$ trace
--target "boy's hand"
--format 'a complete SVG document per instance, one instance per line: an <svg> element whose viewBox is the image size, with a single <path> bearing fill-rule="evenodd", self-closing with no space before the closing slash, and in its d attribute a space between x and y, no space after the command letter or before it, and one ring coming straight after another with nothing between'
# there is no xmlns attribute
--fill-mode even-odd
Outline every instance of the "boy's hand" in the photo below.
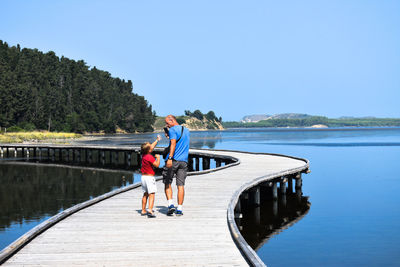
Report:
<svg viewBox="0 0 400 267"><path fill-rule="evenodd" d="M160 159L160 155L159 154L155 154L155 158L158 159Z"/></svg>
<svg viewBox="0 0 400 267"><path fill-rule="evenodd" d="M161 140L161 136L159 135L157 135L157 141L160 141Z"/></svg>

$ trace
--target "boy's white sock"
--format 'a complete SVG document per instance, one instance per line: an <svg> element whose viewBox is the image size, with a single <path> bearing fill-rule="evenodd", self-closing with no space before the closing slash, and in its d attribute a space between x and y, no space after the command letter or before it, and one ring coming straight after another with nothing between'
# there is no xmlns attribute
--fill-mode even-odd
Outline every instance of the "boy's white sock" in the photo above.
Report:
<svg viewBox="0 0 400 267"><path fill-rule="evenodd" d="M182 210L182 205L178 205L177 210L183 211Z"/></svg>
<svg viewBox="0 0 400 267"><path fill-rule="evenodd" d="M168 202L168 206L174 205L173 204L173 199L169 199Z"/></svg>

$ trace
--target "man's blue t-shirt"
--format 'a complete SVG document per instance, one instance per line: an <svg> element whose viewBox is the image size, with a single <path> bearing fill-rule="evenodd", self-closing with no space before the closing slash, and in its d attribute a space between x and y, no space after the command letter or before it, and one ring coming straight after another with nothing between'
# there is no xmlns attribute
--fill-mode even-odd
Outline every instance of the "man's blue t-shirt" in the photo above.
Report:
<svg viewBox="0 0 400 267"><path fill-rule="evenodd" d="M174 126L169 129L169 134L170 140L173 139L178 140L181 135L181 132L182 136L180 140L176 143L176 146L174 154L173 159L179 161L183 161L188 162L189 145L190 141L190 134L189 130L185 127L184 126L183 134L182 131L182 126L178 125ZM167 158L170 157L168 153Z"/></svg>

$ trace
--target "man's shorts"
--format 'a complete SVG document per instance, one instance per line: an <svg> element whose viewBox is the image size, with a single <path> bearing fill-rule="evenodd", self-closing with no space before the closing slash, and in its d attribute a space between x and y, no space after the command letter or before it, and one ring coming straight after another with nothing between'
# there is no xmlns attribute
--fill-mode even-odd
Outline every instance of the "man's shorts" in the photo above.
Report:
<svg viewBox="0 0 400 267"><path fill-rule="evenodd" d="M144 193L148 193L149 194L157 192L157 188L154 176L146 175L142 175L141 179L142 189Z"/></svg>
<svg viewBox="0 0 400 267"><path fill-rule="evenodd" d="M172 181L175 174L176 174L176 185L179 186L184 186L185 184L185 180L187 175L188 167L187 162L183 161L177 161L173 160L172 163L172 168L167 168L165 165L162 172L163 178L163 183L166 184L172 184Z"/></svg>

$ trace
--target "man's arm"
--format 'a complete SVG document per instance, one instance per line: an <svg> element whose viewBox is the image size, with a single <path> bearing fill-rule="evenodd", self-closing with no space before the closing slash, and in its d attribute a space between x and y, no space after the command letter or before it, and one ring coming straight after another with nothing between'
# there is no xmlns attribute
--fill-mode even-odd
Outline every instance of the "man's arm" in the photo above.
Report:
<svg viewBox="0 0 400 267"><path fill-rule="evenodd" d="M175 151L176 145L176 139L171 139L170 142L171 143L170 147L169 160L168 158L166 166L169 168L173 167L172 166L172 159Z"/></svg>

